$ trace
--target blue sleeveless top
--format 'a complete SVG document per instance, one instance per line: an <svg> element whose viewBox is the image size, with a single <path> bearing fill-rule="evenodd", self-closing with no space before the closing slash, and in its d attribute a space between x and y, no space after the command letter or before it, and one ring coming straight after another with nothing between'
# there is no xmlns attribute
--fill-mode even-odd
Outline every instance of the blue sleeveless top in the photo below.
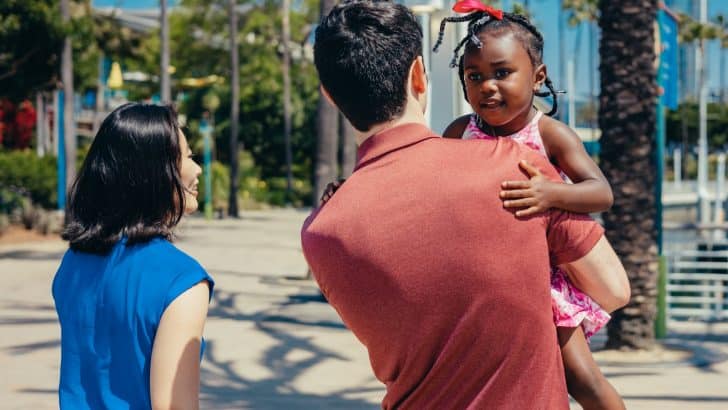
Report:
<svg viewBox="0 0 728 410"><path fill-rule="evenodd" d="M61 409L137 409L150 408L150 366L153 343L158 325L165 309L175 298L202 280L208 280L211 294L214 281L195 260L161 238L144 243L127 246L125 237L105 256L68 250L53 281L52 291L61 327L61 358L59 396Z"/></svg>

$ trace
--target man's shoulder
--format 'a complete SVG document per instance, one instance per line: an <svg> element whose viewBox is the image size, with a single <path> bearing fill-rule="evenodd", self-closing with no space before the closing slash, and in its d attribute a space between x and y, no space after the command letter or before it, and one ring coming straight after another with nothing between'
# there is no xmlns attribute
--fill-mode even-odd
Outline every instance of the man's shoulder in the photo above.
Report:
<svg viewBox="0 0 728 410"><path fill-rule="evenodd" d="M438 152L434 155L449 156L459 162L473 162L485 164L491 169L500 165L517 166L518 161L523 159L538 166L551 166L549 161L535 150L509 138L475 139L465 140L461 139L439 138L427 141L431 147L435 147Z"/></svg>

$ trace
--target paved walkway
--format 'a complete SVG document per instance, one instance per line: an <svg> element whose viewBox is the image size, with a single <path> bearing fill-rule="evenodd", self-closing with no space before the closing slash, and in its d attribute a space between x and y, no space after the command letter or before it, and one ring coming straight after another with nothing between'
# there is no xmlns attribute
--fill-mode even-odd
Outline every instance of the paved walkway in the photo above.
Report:
<svg viewBox="0 0 728 410"><path fill-rule="evenodd" d="M383 393L383 387L371 374L366 351L341 323L333 309L320 299L314 283L303 279L306 268L300 249L298 233L306 212L291 210L244 213L242 220L205 221L193 217L182 225L178 245L199 260L214 276L217 286L205 332L208 345L203 363L201 407L205 409L376 409ZM66 247L62 241L0 246L0 336L0 409L57 409L56 393L59 357L59 331L50 294L51 279ZM727 409L728 402L728 324L713 325L672 324L671 344L692 349L689 361L668 356L663 362L611 354L597 354L606 374L624 396L630 409Z"/></svg>

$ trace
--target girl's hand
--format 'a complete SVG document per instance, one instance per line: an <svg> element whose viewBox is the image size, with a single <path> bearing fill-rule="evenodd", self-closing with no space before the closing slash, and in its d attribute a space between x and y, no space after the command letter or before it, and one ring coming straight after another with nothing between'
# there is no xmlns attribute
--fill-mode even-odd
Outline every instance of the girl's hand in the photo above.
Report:
<svg viewBox="0 0 728 410"><path fill-rule="evenodd" d="M321 198L321 203L322 205L326 203L333 195L340 186L344 183L345 179L341 179L341 180L327 184Z"/></svg>
<svg viewBox="0 0 728 410"><path fill-rule="evenodd" d="M516 216L521 217L525 217L548 210L553 206L552 194L553 190L551 189L555 183L544 177L540 171L525 160L521 160L518 165L529 174L531 180L525 181L506 181L502 183L503 190L499 193L505 208L525 208L516 212Z"/></svg>

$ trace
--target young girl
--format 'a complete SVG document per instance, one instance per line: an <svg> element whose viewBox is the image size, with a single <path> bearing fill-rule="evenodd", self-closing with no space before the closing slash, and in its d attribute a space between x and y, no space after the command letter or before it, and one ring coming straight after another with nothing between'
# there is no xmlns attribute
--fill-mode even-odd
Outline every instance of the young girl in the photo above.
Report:
<svg viewBox="0 0 728 410"><path fill-rule="evenodd" d="M182 216L197 209L197 185L201 169L192 159L192 153L177 123L174 111L168 107L127 103L113 111L102 123L71 191L67 212L68 223L63 238L71 242L53 282L52 291L61 328L61 355L59 397L60 408L76 409L159 408L198 408L198 398L203 328L213 284L212 279L198 263L171 244L174 229Z"/></svg>
<svg viewBox="0 0 728 410"><path fill-rule="evenodd" d="M503 181L500 195L506 208L515 209L517 217L525 217L553 208L582 213L606 211L612 204L612 193L608 183L598 167L586 153L580 140L570 128L536 110L533 105L534 96L552 95L554 103L549 116L557 111L557 96L542 60L543 39L540 33L525 17L493 9L475 0L461 0L454 5L453 10L467 15L447 18L442 22L435 51L441 43L446 23L468 22L468 33L455 50L451 65L457 67L466 100L471 104L474 113L456 119L444 132L444 137L470 139L510 138L539 152L560 169L563 179L574 184L553 182L543 177L538 169L525 162L519 164L530 176L530 181ZM585 294L573 286L564 272L552 267L552 308L562 351L569 393L586 409L624 409L622 400L600 371L585 341L607 322L610 316ZM545 84L550 93L539 92ZM464 54L458 58L458 53L464 45Z"/></svg>

